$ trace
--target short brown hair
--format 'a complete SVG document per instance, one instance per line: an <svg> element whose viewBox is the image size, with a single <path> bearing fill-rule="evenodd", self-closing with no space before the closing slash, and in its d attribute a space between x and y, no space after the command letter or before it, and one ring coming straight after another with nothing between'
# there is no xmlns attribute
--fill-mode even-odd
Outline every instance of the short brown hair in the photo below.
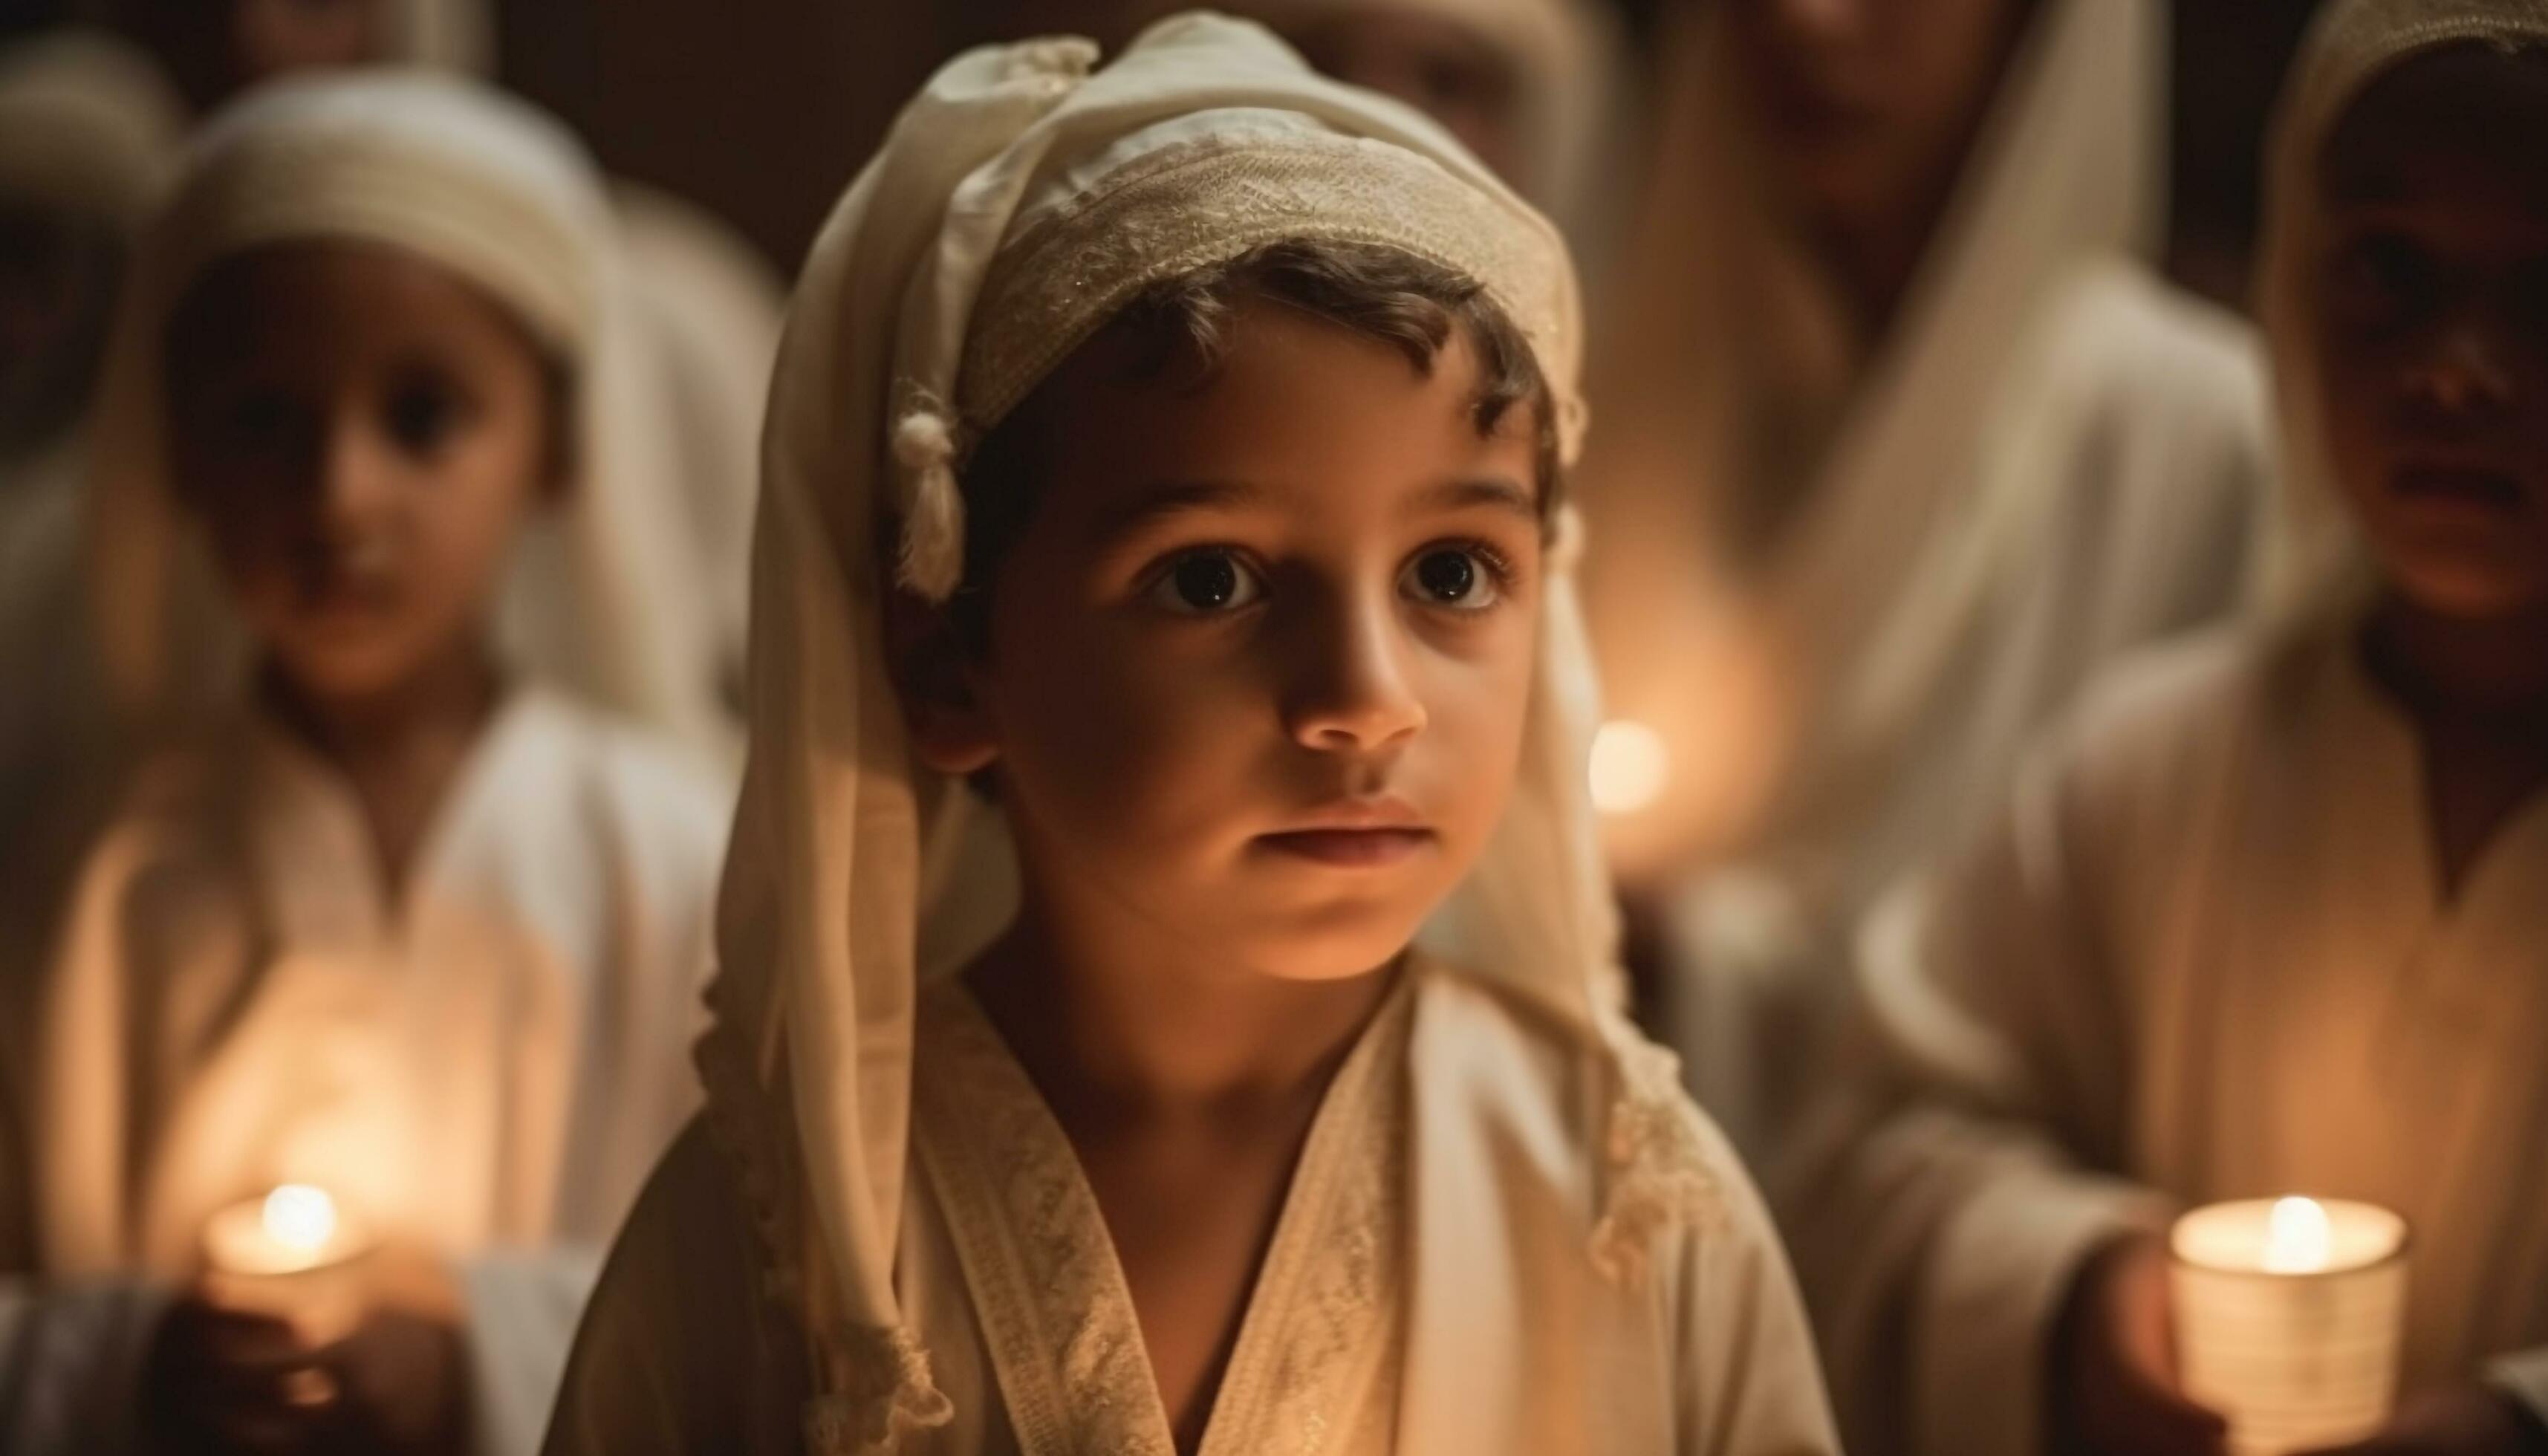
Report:
<svg viewBox="0 0 2548 1456"><path fill-rule="evenodd" d="M1133 339L1137 377L1193 389L1210 380L1228 350L1229 321L1238 305L1251 299L1277 303L1400 348L1419 372L1428 373L1457 330L1479 357L1481 384L1472 408L1481 436L1493 432L1516 405L1533 410L1539 498L1544 516L1553 511L1560 490L1555 418L1548 385L1525 335L1473 278L1395 248L1346 242L1286 241L1164 282L1146 290L1105 326L1107 332ZM1004 422L983 437L959 478L966 510L964 572L952 609L967 638L980 643L992 575L1031 523L1039 495L1037 397L1033 394Z"/></svg>

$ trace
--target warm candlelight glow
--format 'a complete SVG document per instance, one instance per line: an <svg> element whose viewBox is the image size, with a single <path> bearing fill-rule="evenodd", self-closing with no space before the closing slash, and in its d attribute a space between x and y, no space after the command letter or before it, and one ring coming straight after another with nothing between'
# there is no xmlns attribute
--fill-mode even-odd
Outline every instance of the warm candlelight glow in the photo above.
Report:
<svg viewBox="0 0 2548 1456"><path fill-rule="evenodd" d="M309 1255L321 1250L334 1235L338 1220L333 1200L323 1189L302 1184L286 1184L273 1189L262 1202L261 1223L264 1230L278 1245Z"/></svg>
<svg viewBox="0 0 2548 1456"><path fill-rule="evenodd" d="M1603 814L1616 816L1636 813L1653 805L1661 796L1670 776L1670 755L1661 734L1641 722L1614 720L1602 725L1595 735L1591 751L1591 789L1594 807Z"/></svg>
<svg viewBox="0 0 2548 1456"><path fill-rule="evenodd" d="M2305 1274L2325 1270L2331 1259L2332 1228L2324 1208L2315 1200L2297 1197L2277 1199L2269 1214L2267 1238L2261 1262L2266 1273Z"/></svg>

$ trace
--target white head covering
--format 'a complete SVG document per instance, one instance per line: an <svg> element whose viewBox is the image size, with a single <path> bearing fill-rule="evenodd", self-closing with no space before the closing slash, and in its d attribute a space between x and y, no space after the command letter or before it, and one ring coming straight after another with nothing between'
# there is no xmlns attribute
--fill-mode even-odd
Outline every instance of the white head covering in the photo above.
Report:
<svg viewBox="0 0 2548 1456"><path fill-rule="evenodd" d="M2321 388L2316 372L2315 318L2307 286L2312 261L2320 252L2320 162L2328 138L2350 106L2381 76L2412 57L2444 47L2483 43L2507 49L2548 47L2548 0L2334 0L2317 18L2286 83L2268 152L2266 211L2255 289L2275 379L2284 465L2285 529L2267 566L2266 594L2277 610L2308 611L2360 587L2365 566L2354 533L2340 506L2326 455Z"/></svg>
<svg viewBox="0 0 2548 1456"><path fill-rule="evenodd" d="M95 218L121 230L138 226L156 201L185 129L183 104L146 56L103 34L68 31L0 51L0 199L53 213Z"/></svg>
<svg viewBox="0 0 2548 1456"><path fill-rule="evenodd" d="M1905 299L1882 338L1859 337L1838 281L1769 185L1719 19L1694 18L1672 44L1652 178L1606 301L1592 384L1604 423L1583 476L1597 575L1592 614L1620 711L1664 733L1676 771L1670 798L1640 820L1666 859L1739 838L1748 821L1741 788L1721 801L1703 770L1801 801L1815 797L1806 780L1898 734L1943 676L2054 493L2037 472L1976 470L1993 401L2034 337L2027 325L2083 260L2150 254L2162 213L2163 14L2152 0L2039 0ZM1775 764L1802 724L1845 728L1848 741ZM1741 683L1758 675L1789 708L1745 713ZM1791 511L1766 546L1750 528L1765 506ZM1740 659L1775 638L1783 645L1767 665Z"/></svg>
<svg viewBox="0 0 2548 1456"><path fill-rule="evenodd" d="M912 763L882 648L880 617L897 557L902 584L936 599L957 585L965 520L954 471L961 453L1144 287L1283 239L1327 239L1394 246L1478 279L1530 339L1553 392L1568 456L1580 427L1576 288L1557 234L1431 124L1400 105L1320 79L1256 26L1193 15L1161 23L1103 72L1088 42L1054 39L971 51L947 64L910 105L821 232L797 292L773 394L756 560L747 780L724 883L714 1026L699 1050L713 1120L737 1160L773 1264L807 1325L821 1394L808 1412L808 1443L820 1452L869 1450L946 1416L923 1353L902 1323L893 1280L909 1123L914 999L920 977L958 965L999 932L1014 908L995 809ZM1470 970L1515 987L1561 1023L1597 1039L1608 1024L1610 921L1584 798L1582 750L1592 697L1560 551L1521 774L1497 837L1438 930ZM1661 1217L1618 1179L1607 1191L1613 1225Z"/></svg>
<svg viewBox="0 0 2548 1456"><path fill-rule="evenodd" d="M573 372L578 477L565 503L525 534L504 604L506 635L527 666L608 706L707 742L714 713L691 666L704 659L705 612L697 608L679 542L663 538L658 515L629 506L662 491L641 475L668 460L649 371L630 333L609 214L589 160L565 130L529 108L475 83L424 73L370 71L277 82L209 122L190 152L175 193L144 238L109 361L97 428L92 540L94 592L109 682L125 708L147 720L175 707L196 625L181 605L203 587L201 551L190 551L169 476L161 356L169 316L191 286L219 262L265 245L326 238L398 247L455 273L510 309Z"/></svg>

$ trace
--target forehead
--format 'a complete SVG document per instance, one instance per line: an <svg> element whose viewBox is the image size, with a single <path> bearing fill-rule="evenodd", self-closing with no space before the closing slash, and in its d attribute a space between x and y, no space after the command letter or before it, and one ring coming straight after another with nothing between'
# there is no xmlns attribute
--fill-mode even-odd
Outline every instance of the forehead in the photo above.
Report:
<svg viewBox="0 0 2548 1456"><path fill-rule="evenodd" d="M1535 495L1537 425L1533 406L1517 402L1486 432L1477 423L1483 370L1475 350L1457 327L1425 371L1396 345L1275 304L1246 300L1234 306L1222 358L1203 378L1148 368L1142 341L1110 330L1074 355L1037 396L1037 426L1050 470L1048 508L1099 510L1163 484L1239 485L1257 505L1333 515L1461 476L1500 475Z"/></svg>
<svg viewBox="0 0 2548 1456"><path fill-rule="evenodd" d="M2406 209L2487 216L2548 228L2548 51L2506 52L2471 44L2414 57L2372 82L2341 116L2320 157L2320 176L2322 199L2337 208Z"/></svg>
<svg viewBox="0 0 2548 1456"><path fill-rule="evenodd" d="M285 356L315 361L428 347L466 361L526 357L536 364L541 351L514 314L459 273L395 246L353 240L308 240L264 246L221 262L190 287L171 317L169 328L171 362L198 365Z"/></svg>

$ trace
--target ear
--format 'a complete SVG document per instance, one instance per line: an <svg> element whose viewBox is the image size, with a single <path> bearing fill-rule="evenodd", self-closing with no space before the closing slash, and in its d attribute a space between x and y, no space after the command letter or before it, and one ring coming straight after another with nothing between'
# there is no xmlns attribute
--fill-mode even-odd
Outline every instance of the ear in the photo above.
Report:
<svg viewBox="0 0 2548 1456"><path fill-rule="evenodd" d="M979 685L980 658L969 651L946 609L899 588L887 593L884 626L890 673L900 698L915 757L929 769L956 777L986 770L998 758L999 742L994 719L984 701Z"/></svg>

